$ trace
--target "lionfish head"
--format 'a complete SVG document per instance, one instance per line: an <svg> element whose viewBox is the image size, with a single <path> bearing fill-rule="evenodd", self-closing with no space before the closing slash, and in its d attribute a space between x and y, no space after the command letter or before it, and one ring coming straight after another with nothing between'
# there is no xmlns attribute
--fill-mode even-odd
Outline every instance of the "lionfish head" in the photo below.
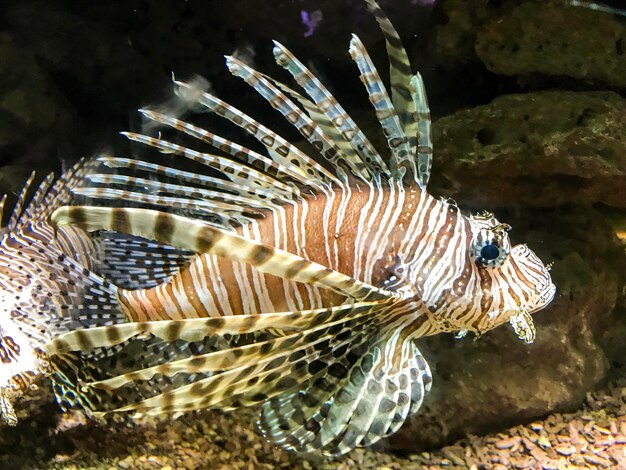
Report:
<svg viewBox="0 0 626 470"><path fill-rule="evenodd" d="M531 314L542 309L550 303L554 297L556 289L549 273L550 265L546 266L536 254L524 244L512 246L507 232L511 228L508 224L500 223L490 212L470 218L473 235L470 255L478 270L481 289L481 320L477 330L484 332L508 321L520 338L527 342L533 342L535 332Z"/></svg>

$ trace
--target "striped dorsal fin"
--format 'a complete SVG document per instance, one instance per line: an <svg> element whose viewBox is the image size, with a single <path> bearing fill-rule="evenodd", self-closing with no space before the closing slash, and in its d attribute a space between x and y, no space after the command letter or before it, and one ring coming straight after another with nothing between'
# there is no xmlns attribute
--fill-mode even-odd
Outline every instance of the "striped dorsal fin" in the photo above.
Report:
<svg viewBox="0 0 626 470"><path fill-rule="evenodd" d="M390 161L390 170L396 179L402 180L405 173L417 174L417 168L406 135L384 85L370 57L359 37L353 34L350 44L350 52L361 73L361 79L365 86L370 100L374 107L379 121L386 137L391 154Z"/></svg>
<svg viewBox="0 0 626 470"><path fill-rule="evenodd" d="M281 136L233 106L206 92L200 93L195 93L189 84L179 81L175 81L175 93L182 99L194 103L231 122L259 141L265 147L272 158L286 166L295 166L303 169L309 184L315 183L320 184L339 181L334 174Z"/></svg>
<svg viewBox="0 0 626 470"><path fill-rule="evenodd" d="M184 136L193 138L190 144L183 145L160 135L153 136L129 132L121 133L131 140L155 148L161 153L180 156L202 164L212 173L217 170L218 177L189 177L189 173L167 166L113 157L100 158L104 167L122 170L148 172L147 178L135 178L121 170L115 177L99 174L90 176L90 183L76 190L76 194L94 201L123 201L134 206L184 213L227 229L247 224L260 207L271 211L282 205L299 201L303 194L322 194L332 188L348 190L347 186L362 181L368 185L380 185L381 180L391 180L425 188L430 172L430 120L421 76L411 76L408 57L394 28L375 2L367 0L383 32L389 54L392 86L390 98L362 42L355 35L350 45L350 51L361 72L361 78L387 138L390 156L382 157L344 109L316 76L284 46L275 41L273 50L277 63L290 72L309 99L288 86L255 70L233 57L226 57L226 64L233 75L242 78L287 119L315 149L313 158L270 129L243 112L190 82L175 81L175 93L187 109L208 111L232 123L258 141L267 150L265 155L163 111L146 109L140 110L143 116L159 128L174 131L171 139ZM246 199L223 201L213 193L198 194L194 189L198 183L213 190ZM170 184L147 183L146 179L160 180L165 176L178 182L194 180L193 188L174 187ZM217 153L195 150L194 142L211 146Z"/></svg>
<svg viewBox="0 0 626 470"><path fill-rule="evenodd" d="M431 122L429 109L423 81L420 74L412 74L409 58L397 32L388 18L375 0L365 0L369 9L375 17L384 36L390 65L391 99L412 149L412 157L416 160L417 172L407 176L419 184L420 188L426 188L430 175L432 161Z"/></svg>
<svg viewBox="0 0 626 470"><path fill-rule="evenodd" d="M352 167L362 178L371 179L376 175L388 174L389 170L368 139L349 115L322 83L313 73L286 48L278 42L274 41L273 53L277 63L288 71L309 96L317 108L325 118L324 122L332 124L325 127L327 131L334 127L333 137L339 134L342 138L334 139L341 152L342 157L349 162L355 162Z"/></svg>
<svg viewBox="0 0 626 470"><path fill-rule="evenodd" d="M352 155L345 156L335 141L314 121L303 111L268 78L232 56L226 56L226 63L231 73L242 79L259 93L270 105L284 116L300 133L333 167L343 184L348 184L348 173L360 179L368 180L365 171L364 162Z"/></svg>

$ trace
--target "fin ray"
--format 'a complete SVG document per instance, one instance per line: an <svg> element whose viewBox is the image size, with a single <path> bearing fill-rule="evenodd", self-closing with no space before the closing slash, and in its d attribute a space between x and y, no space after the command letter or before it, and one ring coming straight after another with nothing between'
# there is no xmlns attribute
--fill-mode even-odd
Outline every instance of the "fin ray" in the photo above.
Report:
<svg viewBox="0 0 626 470"><path fill-rule="evenodd" d="M97 207L77 207L65 206L55 211L52 220L56 225L74 224L88 231L113 230L155 240L162 243L197 252L211 254L250 264L259 271L297 282L314 285L332 290L342 295L359 300L374 300L398 296L396 294L368 284L283 250L265 245L196 220L152 210Z"/></svg>

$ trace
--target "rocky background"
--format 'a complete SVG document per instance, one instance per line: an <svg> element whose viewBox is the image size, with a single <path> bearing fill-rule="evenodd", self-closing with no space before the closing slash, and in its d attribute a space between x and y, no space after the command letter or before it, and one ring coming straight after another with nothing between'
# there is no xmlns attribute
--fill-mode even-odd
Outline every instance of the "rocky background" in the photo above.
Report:
<svg viewBox="0 0 626 470"><path fill-rule="evenodd" d="M558 290L554 303L536 316L537 340L529 346L519 342L509 328L503 327L475 341L442 336L419 342L434 372L434 386L418 416L376 451L358 450L343 462L302 462L262 442L254 432L253 413L246 411L225 415L205 413L174 421L100 425L85 424L79 416L61 416L44 398L22 414L29 415L17 429L0 429L0 463L29 467L140 467L221 465L248 468L275 465L336 468L351 465L396 468L487 465L521 466L539 460L545 468L562 468L566 465L613 467L626 464L626 251L626 16L571 5L571 1L471 0L380 0L426 82L434 123L435 156L431 192L455 199L466 211L490 210L513 227L512 242L527 242L544 261L554 261L553 278ZM235 53L263 71L285 79L273 62L270 39L278 39L313 68L374 139L383 143L347 48L351 31L360 35L383 75L386 62L381 34L360 0L200 1L132 0L48 2L27 0L0 4L0 190L14 194L31 171L59 171L65 163L103 151L128 152L117 131L140 126L134 110L142 105L164 102L168 97L172 72L184 80L198 74L207 77L218 95L281 131L285 126L267 106L225 69L222 55ZM418 453L452 444L430 455ZM386 451L412 455L403 459Z"/></svg>

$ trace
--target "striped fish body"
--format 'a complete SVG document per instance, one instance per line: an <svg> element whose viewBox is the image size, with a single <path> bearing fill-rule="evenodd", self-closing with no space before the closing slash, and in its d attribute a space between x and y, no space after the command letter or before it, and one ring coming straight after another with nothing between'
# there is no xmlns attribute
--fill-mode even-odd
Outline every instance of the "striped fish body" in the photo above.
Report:
<svg viewBox="0 0 626 470"><path fill-rule="evenodd" d="M340 455L360 445L369 445L397 431L409 415L417 411L431 385L430 371L413 340L439 332L482 333L508 321L521 339L531 343L535 335L531 315L551 302L555 290L546 267L526 245L511 246L507 226L488 213L465 217L453 202L436 198L426 192L431 160L430 123L424 88L420 75L411 75L407 56L392 25L373 0L365 0L383 31L390 59L391 96L387 91L361 41L353 35L350 51L387 140L388 150L381 155L321 82L279 42L273 46L277 63L291 73L304 95L228 56L229 71L249 84L305 138L316 153L312 157L248 115L191 83L176 82L176 95L191 109L203 109L234 124L259 142L264 154L226 139L168 112L142 110L143 115L161 128L156 136L125 132L128 138L176 158L187 158L209 169L208 174L193 173L152 161L108 156L99 158L100 167L77 192L92 205L58 208L51 218L58 227L72 225L89 232L117 232L123 236L119 253L108 258L107 273L117 281L122 266L132 265L131 282L118 288L118 300L128 322L73 330L49 340L44 349L55 362L77 354L97 365L101 355L116 348L126 359L96 369L98 377L84 378L77 366L71 370L81 384L81 397L97 416L115 411L142 414L178 413L205 408L231 409L262 403L260 429L277 444L296 451ZM158 258L160 278L156 283L150 266Z"/></svg>
<svg viewBox="0 0 626 470"><path fill-rule="evenodd" d="M418 317L427 313L427 317L413 325L423 327L411 337L466 330L480 334L510 320L523 303L528 310L534 310L553 295L553 287L543 274L541 261L524 246L515 247L507 265L498 275L481 267L471 249L484 228L498 226L499 222L492 218L465 217L453 203L433 197L424 191L391 184L387 187L352 188L348 191L334 191L301 200L237 230L240 236L271 247L275 247L369 284L386 288L404 298L416 297L419 301L412 313ZM347 297L332 291L258 271L258 267L272 255L272 250L260 252L246 263L202 253L168 282L143 290L120 290L120 299L129 318L140 321L211 317L243 313L251 314L328 308L348 301ZM155 225L153 236L166 244L177 229L174 221L167 224L169 231ZM299 260L290 270L290 278L307 269L308 264ZM524 284L518 290L508 284L510 278ZM504 249L510 250L507 240L503 240Z"/></svg>
<svg viewBox="0 0 626 470"><path fill-rule="evenodd" d="M433 199L419 190L408 191L393 186L386 188L354 187L347 191L336 190L302 199L272 212L265 217L237 229L238 235L270 247L274 247L373 285L384 285L397 261L398 248L405 237L401 227L408 226L421 199ZM317 309L343 304L348 298L330 290L264 273L257 269L272 252L261 252L248 263L234 262L228 258L204 254L192 258L188 266L172 277L171 281L148 290L135 290L121 291L120 297L127 310L129 317L136 321L229 315L245 312L249 314ZM307 268L307 263L299 263L292 268L289 277L297 276L298 272ZM168 232L156 228L160 241L167 242ZM382 221L387 230L377 230ZM175 224L170 224L171 233L177 230Z"/></svg>

